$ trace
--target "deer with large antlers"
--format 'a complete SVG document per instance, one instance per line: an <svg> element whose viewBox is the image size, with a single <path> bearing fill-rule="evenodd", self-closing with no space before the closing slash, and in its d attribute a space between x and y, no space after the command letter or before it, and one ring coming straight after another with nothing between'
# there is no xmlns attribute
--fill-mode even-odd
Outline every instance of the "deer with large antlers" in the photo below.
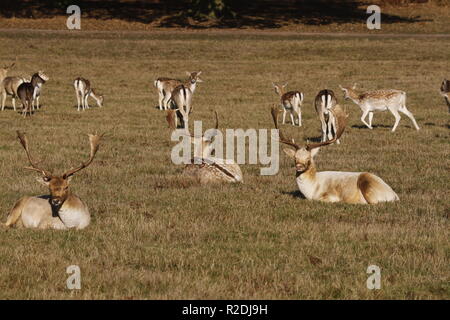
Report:
<svg viewBox="0 0 450 320"><path fill-rule="evenodd" d="M392 89L367 91L362 93L356 92L356 83L351 88L339 86L344 94L344 99L350 99L361 108L362 112L361 121L370 129L374 128L372 126L373 113L376 111L384 111L389 110L395 118L395 122L391 132L395 131L401 118L399 112L401 112L410 118L416 130L420 129L412 113L406 108L406 93L403 91ZM368 115L369 123L364 120Z"/></svg>
<svg viewBox="0 0 450 320"><path fill-rule="evenodd" d="M299 189L306 199L313 200L318 200L326 202L342 202L356 204L373 204L381 202L399 200L397 194L380 178L372 173L362 172L351 172L329 171L317 172L316 167L313 160L320 147L329 145L337 141L341 136L345 128L347 116L340 106L337 105L330 109L336 119L337 129L336 136L332 139L324 142L316 143L307 143L306 146L301 146L292 139L286 138L279 129L280 142L281 142L295 149L285 148L284 153L295 161L296 179ZM272 115L275 126L278 130L278 110L275 106L272 110Z"/></svg>
<svg viewBox="0 0 450 320"><path fill-rule="evenodd" d="M67 229L71 228L82 229L88 226L90 222L90 214L88 208L80 198L69 191L69 183L71 178L74 174L87 167L91 164L99 148L99 145L102 135L89 135L90 147L90 155L88 160L77 167L69 170L61 175L54 175L49 171L38 166L38 162L34 160L30 154L28 141L26 135L18 131L18 138L26 153L30 166L25 168L39 173L43 176L38 180L49 187L50 195L36 196L26 196L20 199L14 206L7 218L5 225L10 226L16 225L20 227L30 228L51 229Z"/></svg>
<svg viewBox="0 0 450 320"><path fill-rule="evenodd" d="M184 134L194 146L194 156L190 164L186 165L183 171L183 174L196 178L201 184L212 183L229 182L233 183L238 182L243 182L243 176L239 165L228 159L222 159L211 156L211 152L213 148L214 139L217 134L219 125L217 112L215 110L215 134L208 137L204 135L198 136L191 134L188 127L179 130L184 130ZM175 124L176 115L175 110L169 110L167 114L167 120L171 129L176 129Z"/></svg>

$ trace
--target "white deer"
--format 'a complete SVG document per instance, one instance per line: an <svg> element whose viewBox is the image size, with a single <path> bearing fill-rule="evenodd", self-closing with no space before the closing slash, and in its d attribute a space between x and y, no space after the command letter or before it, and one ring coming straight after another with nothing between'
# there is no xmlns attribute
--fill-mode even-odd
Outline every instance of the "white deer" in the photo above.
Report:
<svg viewBox="0 0 450 320"><path fill-rule="evenodd" d="M420 129L413 115L406 107L406 92L392 89L367 91L362 93L358 93L355 91L356 85L355 83L352 88L339 86L343 92L345 100L350 99L361 108L362 112L361 121L370 129L374 128L372 126L373 113L376 111L384 111L389 110L395 118L395 123L392 129L392 133L395 131L401 118L399 112L402 112L410 118L416 130ZM369 115L369 124L364 120Z"/></svg>
<svg viewBox="0 0 450 320"><path fill-rule="evenodd" d="M371 173L365 172L351 172L329 171L317 172L313 158L317 153L320 147L332 144L341 136L345 128L347 115L343 112L342 108L335 108L339 105L329 110L335 115L337 126L337 131L336 135L333 139L323 142L312 144L308 143L303 147L295 143L293 139L286 139L279 129L280 142L289 145L295 149L284 149L284 152L295 161L296 177L297 184L301 193L309 200L318 200L326 202L341 202L359 204L374 204L380 202L400 200L397 195L381 178ZM272 108L272 116L276 127L278 130L278 108Z"/></svg>

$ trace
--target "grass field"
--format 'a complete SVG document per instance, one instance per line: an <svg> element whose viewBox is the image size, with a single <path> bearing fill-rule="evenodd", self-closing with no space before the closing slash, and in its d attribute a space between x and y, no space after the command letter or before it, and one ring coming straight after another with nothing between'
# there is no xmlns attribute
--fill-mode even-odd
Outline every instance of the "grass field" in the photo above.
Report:
<svg viewBox="0 0 450 320"><path fill-rule="evenodd" d="M427 299L450 298L449 273L449 115L444 101L438 92L441 79L450 77L450 38L416 37L319 37L263 35L59 32L1 31L0 55L2 66L18 58L17 66L10 75L27 75L42 68L50 78L41 97L43 108L32 117L25 119L10 109L0 112L0 190L0 210L2 222L16 200L25 195L46 194L46 189L35 181L35 174L24 169L26 157L15 136L15 129L28 133L33 153L57 173L86 159L88 151L87 133L98 131L107 135L93 165L74 177L70 188L88 204L93 217L92 224L83 231L50 231L0 228L0 299L67 299L226 299ZM312 105L314 97L321 88L333 89L350 114L348 127L341 144L322 148L316 160L319 170L370 171L382 177L399 194L400 202L370 206L320 203L301 199L297 190L293 163L282 154L279 173L275 176L259 176L260 165L242 165L245 183L240 185L198 186L181 178L182 167L171 164L170 151L173 145L163 112L156 109L157 94L152 81L159 76L184 77L185 71L203 70L203 81L195 91L193 119L205 121L203 128L213 125L211 109L219 112L221 128L272 128L269 107L278 100L272 88L271 81L289 81L289 88L305 92L302 129L286 125L285 130L299 141L320 135L320 125ZM395 119L387 112L374 115L375 130L363 128L359 107L342 99L338 84L349 85L356 81L362 89L393 88L407 91L407 106L415 116L422 130L416 131L405 115L395 133L389 132ZM105 107L77 113L72 80L79 75L89 78L105 97ZM77 264L81 268L82 290L71 291L66 288L66 267ZM373 263L381 268L382 290L368 290L366 269Z"/></svg>

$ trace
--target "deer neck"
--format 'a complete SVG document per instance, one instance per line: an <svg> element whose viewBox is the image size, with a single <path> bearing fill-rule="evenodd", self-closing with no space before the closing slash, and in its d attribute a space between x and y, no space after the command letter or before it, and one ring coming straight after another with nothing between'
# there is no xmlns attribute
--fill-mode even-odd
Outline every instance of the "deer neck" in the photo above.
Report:
<svg viewBox="0 0 450 320"><path fill-rule="evenodd" d="M361 102L360 96L355 90L349 89L348 92L348 97L355 103L359 105Z"/></svg>
<svg viewBox="0 0 450 320"><path fill-rule="evenodd" d="M99 107L100 105L100 97L98 96L91 90L89 94L90 94L90 95L96 102Z"/></svg>
<svg viewBox="0 0 450 320"><path fill-rule="evenodd" d="M316 176L317 171L315 165L312 161L310 165L305 171L301 172L296 172L296 181L300 191L307 199L312 199L318 183Z"/></svg>
<svg viewBox="0 0 450 320"><path fill-rule="evenodd" d="M190 80L189 80L185 83L185 87L186 87L193 93L195 91L196 87L196 82L197 81L193 82Z"/></svg>

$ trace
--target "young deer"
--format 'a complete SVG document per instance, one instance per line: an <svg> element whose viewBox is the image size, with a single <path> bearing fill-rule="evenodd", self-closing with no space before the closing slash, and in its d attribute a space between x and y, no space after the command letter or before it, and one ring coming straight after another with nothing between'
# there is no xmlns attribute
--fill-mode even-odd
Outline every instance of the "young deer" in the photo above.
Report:
<svg viewBox="0 0 450 320"><path fill-rule="evenodd" d="M362 112L361 121L370 129L372 129L372 120L374 111L383 111L388 110L395 116L395 123L392 129L392 133L395 131L401 118L399 111L403 113L409 117L413 123L414 127L418 130L420 129L413 115L406 107L406 93L403 91L391 89L385 90L377 90L358 93L355 91L356 85L355 83L352 88L347 88L340 86L340 87L344 94L345 100L350 99L361 108ZM369 115L369 124L364 120Z"/></svg>
<svg viewBox="0 0 450 320"><path fill-rule="evenodd" d="M304 97L303 93L296 91L292 91L286 92L286 88L288 83L281 85L275 84L277 83L272 83L276 93L280 96L281 104L283 111L283 124L285 123L285 119L287 111L289 111L292 124L295 126L294 114L297 114L298 120L298 126L300 127L302 124L301 112L301 108Z"/></svg>
<svg viewBox="0 0 450 320"><path fill-rule="evenodd" d="M6 77L0 84L0 89L2 96L2 102L1 109L3 112L5 105L6 99L8 95L12 97L12 104L15 112L16 110L15 99L18 97L17 90L20 85L25 82L29 82L32 80L28 80L24 78L15 76L16 77Z"/></svg>
<svg viewBox="0 0 450 320"><path fill-rule="evenodd" d="M313 159L320 147L332 144L340 138L345 128L347 115L343 112L342 108L335 107L329 110L335 116L337 127L337 132L333 139L323 142L313 144L307 143L305 147L299 145L292 139L287 139L279 129L280 141L294 148L294 150L286 148L284 151L289 157L294 159L295 163L297 184L301 193L309 200L318 200L326 202L342 202L354 204L374 204L379 202L400 200L397 195L381 178L371 173L363 172L349 172L329 171L317 172ZM272 115L275 126L278 130L278 110L272 107Z"/></svg>
<svg viewBox="0 0 450 320"><path fill-rule="evenodd" d="M188 126L187 128L178 130L185 130L185 134L194 146L194 157L191 164L187 164L183 170L183 174L196 178L201 184L212 183L230 182L231 183L243 182L243 176L240 168L238 164L233 163L233 161L212 157L211 153L213 146L214 136L209 137L201 136L195 136L190 133ZM176 130L175 121L176 115L175 110L169 110L167 114L167 119L170 128ZM218 116L216 111L215 114L215 130L218 131Z"/></svg>
<svg viewBox="0 0 450 320"><path fill-rule="evenodd" d="M54 175L50 172L38 166L36 161L30 155L27 137L22 132L17 132L20 142L25 150L29 162L31 166L25 168L36 171L42 174L42 179L37 179L49 187L50 195L36 196L26 196L20 199L14 206L7 218L5 225L10 226L16 225L20 227L30 228L53 229L67 229L71 228L82 229L88 226L90 222L90 214L88 208L80 198L69 191L69 183L72 176L79 171L89 166L92 162L98 150L101 136L97 135L89 135L90 147L90 155L89 159L78 167L67 171L62 175Z"/></svg>
<svg viewBox="0 0 450 320"><path fill-rule="evenodd" d="M155 88L157 88L159 96L159 110L165 110L170 109L169 103L171 99L172 93L174 89L181 85L188 87L194 92L196 87L196 84L204 81L199 77L202 71L197 72L186 72L189 78L185 81L178 80L165 77L161 77L154 81Z"/></svg>
<svg viewBox="0 0 450 320"><path fill-rule="evenodd" d="M447 104L449 113L450 113L450 100L449 96L450 90L450 81L445 79L444 79L441 85L440 89L440 93L444 98Z"/></svg>
<svg viewBox="0 0 450 320"><path fill-rule="evenodd" d="M30 82L24 82L20 84L17 90L17 94L21 100L23 109L22 113L25 118L28 111L31 116L34 100L40 95L40 91L42 86L45 82L49 80L49 79L41 70L33 75Z"/></svg>
<svg viewBox="0 0 450 320"><path fill-rule="evenodd" d="M322 142L326 141L328 136L328 140L331 140L336 134L336 123L335 119L333 115L329 110L337 105L337 100L335 95L332 90L324 89L319 92L316 97L314 103L315 109L318 115L321 122L322 134ZM340 143L339 139L335 142L338 144Z"/></svg>
<svg viewBox="0 0 450 320"><path fill-rule="evenodd" d="M193 90L189 87L184 86L186 85L180 85L174 89L171 95L171 101L173 102L176 112L177 116L175 119L175 126L177 126L177 118L180 118L181 128L188 128L188 124L189 116L192 111L192 100Z"/></svg>
<svg viewBox="0 0 450 320"><path fill-rule="evenodd" d="M91 97L94 99L99 107L102 107L104 99L103 95L97 94L91 86L90 81L81 77L79 77L74 80L74 86L76 94L77 102L77 110L80 111L81 106L84 112L86 108L90 108L88 102L88 98Z"/></svg>

